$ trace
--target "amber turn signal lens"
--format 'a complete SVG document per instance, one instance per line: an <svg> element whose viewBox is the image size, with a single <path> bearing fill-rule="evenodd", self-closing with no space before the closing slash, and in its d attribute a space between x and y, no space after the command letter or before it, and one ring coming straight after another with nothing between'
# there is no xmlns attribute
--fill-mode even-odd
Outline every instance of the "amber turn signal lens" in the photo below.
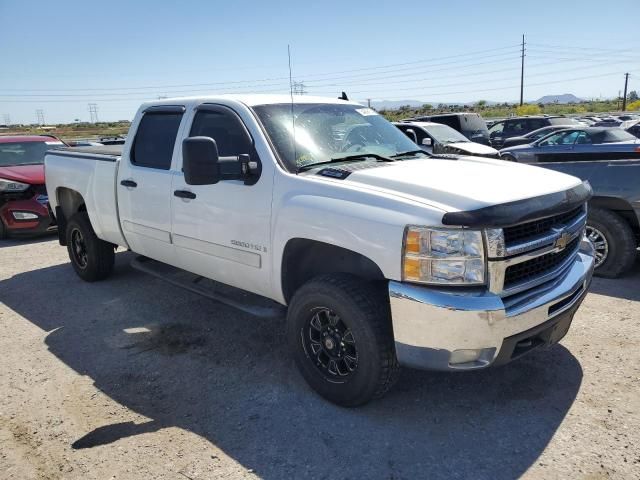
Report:
<svg viewBox="0 0 640 480"><path fill-rule="evenodd" d="M403 278L406 280L419 280L421 277L421 260L417 258L405 257L404 262L404 274Z"/></svg>
<svg viewBox="0 0 640 480"><path fill-rule="evenodd" d="M416 253L416 254L420 252L420 238L421 236L419 231L408 230L410 231L407 231L405 247L405 253Z"/></svg>

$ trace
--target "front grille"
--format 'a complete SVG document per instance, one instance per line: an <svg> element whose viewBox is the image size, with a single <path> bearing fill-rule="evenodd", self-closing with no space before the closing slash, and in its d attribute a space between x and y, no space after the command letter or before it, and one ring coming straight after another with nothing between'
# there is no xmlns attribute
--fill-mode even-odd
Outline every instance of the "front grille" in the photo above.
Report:
<svg viewBox="0 0 640 480"><path fill-rule="evenodd" d="M504 231L504 238L506 246L549 232L554 227L569 224L577 217L584 212L584 207L581 206L567 212L538 220L505 228Z"/></svg>
<svg viewBox="0 0 640 480"><path fill-rule="evenodd" d="M563 251L545 254L527 261L509 266L505 271L504 288L506 290L515 285L535 279L551 272L559 266L570 257L574 255L581 238L577 237L569 243Z"/></svg>

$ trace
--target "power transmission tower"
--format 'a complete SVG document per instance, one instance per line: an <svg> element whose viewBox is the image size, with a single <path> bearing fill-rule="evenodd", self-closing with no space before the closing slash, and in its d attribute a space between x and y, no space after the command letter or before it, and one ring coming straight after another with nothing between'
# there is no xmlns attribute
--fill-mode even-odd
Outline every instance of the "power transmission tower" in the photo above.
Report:
<svg viewBox="0 0 640 480"><path fill-rule="evenodd" d="M520 106L524 105L523 104L523 94L524 72L524 68L525 46L525 36L523 33L522 37L521 56L521 75L520 96Z"/></svg>
<svg viewBox="0 0 640 480"><path fill-rule="evenodd" d="M294 96L295 95L302 95L306 94L306 90L305 86L303 82L293 82L292 87Z"/></svg>
<svg viewBox="0 0 640 480"><path fill-rule="evenodd" d="M96 123L99 121L98 118L98 109L97 104L93 103L89 103L88 106L89 111L90 115L91 123Z"/></svg>
<svg viewBox="0 0 640 480"><path fill-rule="evenodd" d="M625 73L625 77L624 94L622 101L622 111L626 111L627 101L627 89L628 85L629 73Z"/></svg>
<svg viewBox="0 0 640 480"><path fill-rule="evenodd" d="M4 124L8 126L11 125L11 118L9 114L5 114L3 115L4 119Z"/></svg>
<svg viewBox="0 0 640 480"><path fill-rule="evenodd" d="M40 125L44 125L45 124L44 115L44 110L42 109L37 109L36 112L37 119L37 123Z"/></svg>
<svg viewBox="0 0 640 480"><path fill-rule="evenodd" d="M367 98L367 103L369 108L371 108L371 98Z"/></svg>

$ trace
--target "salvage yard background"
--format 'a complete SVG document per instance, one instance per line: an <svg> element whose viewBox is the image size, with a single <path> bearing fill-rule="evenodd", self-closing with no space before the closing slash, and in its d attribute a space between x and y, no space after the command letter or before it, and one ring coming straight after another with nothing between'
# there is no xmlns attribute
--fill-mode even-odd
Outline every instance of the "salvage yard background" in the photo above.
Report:
<svg viewBox="0 0 640 480"><path fill-rule="evenodd" d="M404 370L397 387L381 400L353 410L336 407L317 397L304 383L286 352L283 321L257 319L171 286L129 268L131 253L118 252L115 275L103 283L82 283L68 263L66 250L50 237L36 240L3 242L0 247L0 479L103 479L308 478L488 478L640 478L640 262L629 276L618 280L596 280L567 337L550 352L535 353L502 368L479 372L452 374Z"/></svg>

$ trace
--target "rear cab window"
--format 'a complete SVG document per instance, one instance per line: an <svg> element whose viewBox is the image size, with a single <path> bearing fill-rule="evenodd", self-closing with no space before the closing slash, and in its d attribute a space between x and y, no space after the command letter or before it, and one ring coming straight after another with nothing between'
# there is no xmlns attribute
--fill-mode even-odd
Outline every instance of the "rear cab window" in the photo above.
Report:
<svg viewBox="0 0 640 480"><path fill-rule="evenodd" d="M151 110L143 115L137 130L131 154L131 163L137 166L165 170L170 169L177 136L183 115L182 111L155 111Z"/></svg>

